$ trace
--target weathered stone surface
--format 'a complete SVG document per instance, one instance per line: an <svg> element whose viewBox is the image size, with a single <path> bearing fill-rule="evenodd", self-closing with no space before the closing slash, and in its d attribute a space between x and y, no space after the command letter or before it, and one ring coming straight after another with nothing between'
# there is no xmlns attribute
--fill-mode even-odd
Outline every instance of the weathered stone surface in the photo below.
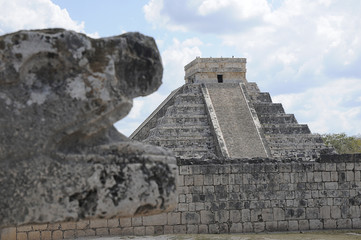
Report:
<svg viewBox="0 0 361 240"><path fill-rule="evenodd" d="M92 39L82 34L61 29L48 29L44 30L22 31L0 37L0 226L8 226L34 222L38 223L60 221L93 217L129 216L159 212L172 207L175 202L175 159L170 151L136 142L131 142L113 127L113 123L127 115L132 106L132 98L139 96L143 96L155 91L161 83L162 69L160 55L153 39L138 33L128 33L115 37L100 39Z"/></svg>

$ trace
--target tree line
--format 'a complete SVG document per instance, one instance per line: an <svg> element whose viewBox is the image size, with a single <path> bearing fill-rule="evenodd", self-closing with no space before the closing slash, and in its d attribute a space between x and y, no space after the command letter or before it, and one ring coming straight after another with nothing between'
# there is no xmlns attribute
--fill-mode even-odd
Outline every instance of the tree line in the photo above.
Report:
<svg viewBox="0 0 361 240"><path fill-rule="evenodd" d="M347 136L347 134L343 133L337 133L335 134L321 134L321 136L324 142L327 146L333 146L338 153L340 154L344 154L361 153L361 135L351 136Z"/></svg>

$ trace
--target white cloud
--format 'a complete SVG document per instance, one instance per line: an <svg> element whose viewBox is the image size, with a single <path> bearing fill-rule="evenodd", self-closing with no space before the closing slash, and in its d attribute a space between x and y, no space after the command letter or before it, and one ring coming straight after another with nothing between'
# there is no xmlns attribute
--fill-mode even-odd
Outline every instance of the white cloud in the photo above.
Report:
<svg viewBox="0 0 361 240"><path fill-rule="evenodd" d="M129 114L128 115L129 118L134 119L138 118L140 116L142 107L143 107L144 103L144 101L136 99L136 100L133 101L133 106Z"/></svg>
<svg viewBox="0 0 361 240"><path fill-rule="evenodd" d="M332 132L345 132L351 135L361 132L361 125L359 124L361 115L361 106L359 100L359 95L361 91L361 83L360 79L338 79L322 86L308 89L302 93L277 95L273 97L273 101L282 103L287 113L294 113L299 122L307 123L313 132L323 133Z"/></svg>
<svg viewBox="0 0 361 240"><path fill-rule="evenodd" d="M80 32L84 32L84 22L79 23L71 19L66 9L62 9L57 5L48 0L34 0L30 1L26 0L13 0L9 1L5 0L0 0L0 33L2 34L20 30L23 29L57 28L63 28ZM97 33L95 33L90 36L98 37Z"/></svg>
<svg viewBox="0 0 361 240"><path fill-rule="evenodd" d="M195 30L203 32L211 32L213 33L238 31L243 29L248 26L242 22L245 22L250 25L256 25L263 21L263 16L270 11L270 6L266 0L244 0L240 1L236 0L187 0L183 1L171 0L150 0L143 8L146 20L152 23L154 27L163 27L170 30L175 31L179 30L184 31Z"/></svg>
<svg viewBox="0 0 361 240"><path fill-rule="evenodd" d="M257 17L262 16L266 14L270 11L270 7L266 0L245 0L241 1L237 0L206 0L201 2L197 10L200 15L203 16L219 12L221 9L225 9L231 13L235 12L239 13L235 17L238 19L245 19L253 17Z"/></svg>
<svg viewBox="0 0 361 240"><path fill-rule="evenodd" d="M184 84L184 66L197 57L202 55L200 48L203 44L201 40L197 38L190 38L183 41L179 41L178 39L174 38L172 43L173 44L169 46L161 53L164 66L164 74L163 81L165 86L163 87L169 92L180 86Z"/></svg>
<svg viewBox="0 0 361 240"><path fill-rule="evenodd" d="M323 1L305 1L296 0L292 1L286 1L277 9L265 15L265 23L251 29L245 33L225 34L221 36L227 46L236 47L240 53L246 53L254 70L250 73L255 81L260 81L266 86L271 86L277 83L305 81L309 84L318 84L341 76L340 72L350 74L344 77L355 77L359 72L354 63L359 62L361 57L361 32L357 30L361 23L361 17L356 9L361 6L360 2L354 1L354 7L344 6L338 1L327 2ZM263 77L269 73L268 79Z"/></svg>
<svg viewBox="0 0 361 240"><path fill-rule="evenodd" d="M139 127L141 123L145 121L148 116L157 108L168 95L168 94L164 95L159 93L160 92L156 92L146 97L141 97L134 99L133 107L130 113L124 118L114 124L118 131L127 136L128 136L135 131L137 127Z"/></svg>
<svg viewBox="0 0 361 240"><path fill-rule="evenodd" d="M170 23L170 19L171 18L166 15L162 14L162 12L164 5L163 0L150 0L143 8L145 15L146 20L152 23L154 27L161 26L163 26L169 29L174 31L178 30L185 31L185 28L179 25L173 24Z"/></svg>
<svg viewBox="0 0 361 240"><path fill-rule="evenodd" d="M294 112L303 122L310 123L312 131L325 132L343 131L353 134L361 133L359 123L361 119L360 108L356 103L361 97L361 63L361 16L358 12L361 8L361 0L351 0L346 1L338 0L300 0L268 1L264 0L250 1L222 0L195 0L175 1L151 0L148 5L147 12L155 15L146 19L157 27L173 30L182 30L196 35L203 44L193 48L204 55L214 56L232 48L232 54L247 58L247 80L257 82L261 89L269 92L286 105L290 113ZM195 54L187 59L192 51L176 51L182 48L180 42L173 41L173 48L163 52L166 69L170 66L172 73L172 79L183 79L183 66L194 59ZM222 39L222 45L218 45L209 52L204 51L205 47L215 38ZM173 66L171 59L177 60Z"/></svg>

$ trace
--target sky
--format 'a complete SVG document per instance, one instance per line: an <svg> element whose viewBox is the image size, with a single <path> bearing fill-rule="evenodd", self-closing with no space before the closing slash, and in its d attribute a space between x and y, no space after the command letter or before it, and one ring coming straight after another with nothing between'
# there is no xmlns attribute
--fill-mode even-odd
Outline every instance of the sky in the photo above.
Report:
<svg viewBox="0 0 361 240"><path fill-rule="evenodd" d="M125 135L130 135L172 91L184 84L184 66L197 57L247 57L247 80L258 84L261 91L270 92L273 102L281 102L286 112L295 114L299 123L307 123L313 133L339 133L344 132L350 135L361 135L361 0L166 0L6 0L0 0L0 35L24 29L33 29L59 27L82 32L94 38L113 36L135 31L151 36L155 39L161 54L164 69L162 86L152 95L134 99L133 108L127 117L115 123L116 128Z"/></svg>

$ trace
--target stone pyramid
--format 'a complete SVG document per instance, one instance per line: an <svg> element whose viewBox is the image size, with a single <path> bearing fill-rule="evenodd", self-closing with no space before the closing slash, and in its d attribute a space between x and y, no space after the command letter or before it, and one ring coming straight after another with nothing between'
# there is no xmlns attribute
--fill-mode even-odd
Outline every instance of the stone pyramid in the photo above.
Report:
<svg viewBox="0 0 361 240"><path fill-rule="evenodd" d="M269 93L260 91L256 83L249 83L246 79L246 58L201 58L197 58L185 66L185 84L171 93L162 103L136 130L129 138L165 147L173 150L176 156L183 158L199 158L212 155L223 158L258 158L293 159L312 160L317 158L322 152L329 153L335 151L326 147L319 135L312 134L306 124L299 124L293 114L286 114L281 103L273 103Z"/></svg>

